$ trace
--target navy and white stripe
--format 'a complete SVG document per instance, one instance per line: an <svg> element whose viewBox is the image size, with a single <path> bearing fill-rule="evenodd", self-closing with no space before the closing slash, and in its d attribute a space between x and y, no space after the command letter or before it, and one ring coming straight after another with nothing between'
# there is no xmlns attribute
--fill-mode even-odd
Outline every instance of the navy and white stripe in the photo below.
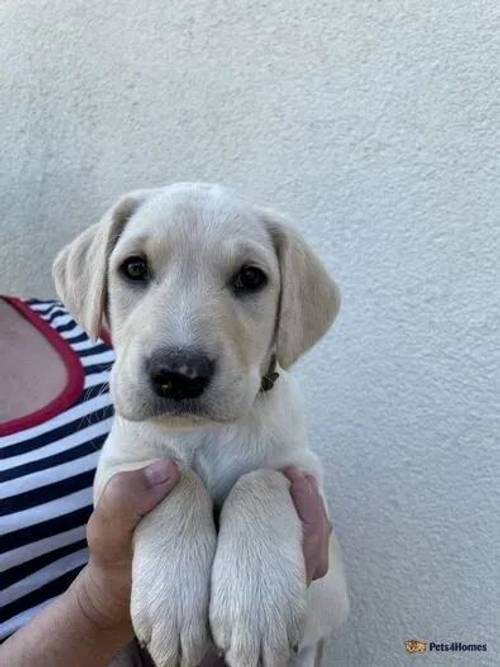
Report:
<svg viewBox="0 0 500 667"><path fill-rule="evenodd" d="M109 431L113 412L109 391L109 374L114 358L113 350L102 341L92 342L59 301L29 300L27 305L66 341L79 358L84 374L84 390L69 408L40 424L0 438L0 640L4 638L26 623L37 612L66 589L87 561L88 555L85 538L85 525L92 510L92 485L98 454Z"/></svg>

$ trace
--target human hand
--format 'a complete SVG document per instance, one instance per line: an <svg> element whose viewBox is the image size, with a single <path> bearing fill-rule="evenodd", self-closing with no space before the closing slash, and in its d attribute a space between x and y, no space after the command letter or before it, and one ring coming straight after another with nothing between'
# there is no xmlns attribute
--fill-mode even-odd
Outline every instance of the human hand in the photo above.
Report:
<svg viewBox="0 0 500 667"><path fill-rule="evenodd" d="M75 582L78 602L84 614L100 628L119 631L126 637L132 637L133 633L130 617L132 538L135 528L143 516L149 513L176 485L181 475L177 467L172 461L160 460L148 468L119 473L110 480L102 494L99 502L88 523L87 532L90 554L89 562ZM328 570L328 546L331 526L314 477L302 473L292 466L282 470L291 483L290 493L303 527L303 548L308 586L314 580L325 576ZM148 470L149 478L144 474Z"/></svg>
<svg viewBox="0 0 500 667"><path fill-rule="evenodd" d="M328 518L324 503L319 493L317 482L313 476L302 473L295 467L289 466L282 471L291 483L290 493L303 527L303 547L306 570L307 584L326 575L329 568L329 540L332 529L332 525Z"/></svg>
<svg viewBox="0 0 500 667"><path fill-rule="evenodd" d="M90 553L89 562L74 583L78 603L84 615L99 628L120 634L126 641L133 636L130 611L132 552L132 538L138 522L174 489L180 478L179 469L173 461L159 460L142 469L121 472L113 476L107 484L87 525L87 537Z"/></svg>

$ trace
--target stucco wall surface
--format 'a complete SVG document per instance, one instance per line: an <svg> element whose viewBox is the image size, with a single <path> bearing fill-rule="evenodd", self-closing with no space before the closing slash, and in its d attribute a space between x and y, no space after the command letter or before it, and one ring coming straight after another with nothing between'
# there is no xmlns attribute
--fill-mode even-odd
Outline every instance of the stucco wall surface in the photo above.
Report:
<svg viewBox="0 0 500 667"><path fill-rule="evenodd" d="M333 332L297 366L307 402L314 446L323 455L335 524L344 549L353 602L352 617L341 638L329 647L325 665L336 667L399 667L415 660L428 665L490 666L500 662L499 394L500 244L499 144L500 136L500 6L497 0L321 0L140 2L122 1L4 0L0 6L0 274L2 292L41 296L53 293L49 267L57 249L88 225L124 190L179 180L221 181L290 213L342 286L343 308ZM402 643L409 638L489 644L486 654L406 656Z"/></svg>

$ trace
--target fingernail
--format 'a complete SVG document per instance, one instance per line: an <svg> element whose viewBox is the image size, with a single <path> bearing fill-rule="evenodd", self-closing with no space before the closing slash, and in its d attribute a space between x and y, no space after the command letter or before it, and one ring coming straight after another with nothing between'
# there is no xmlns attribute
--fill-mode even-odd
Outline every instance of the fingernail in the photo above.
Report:
<svg viewBox="0 0 500 667"><path fill-rule="evenodd" d="M288 466L284 468L283 467L282 471L285 475L292 483L304 478L304 476L296 467L292 466Z"/></svg>
<svg viewBox="0 0 500 667"><path fill-rule="evenodd" d="M170 461L165 459L159 459L144 469L144 474L148 482L149 486L153 487L166 482L170 476Z"/></svg>
<svg viewBox="0 0 500 667"><path fill-rule="evenodd" d="M311 483L316 487L318 487L318 482L315 476L309 474L304 475L306 476L307 480Z"/></svg>

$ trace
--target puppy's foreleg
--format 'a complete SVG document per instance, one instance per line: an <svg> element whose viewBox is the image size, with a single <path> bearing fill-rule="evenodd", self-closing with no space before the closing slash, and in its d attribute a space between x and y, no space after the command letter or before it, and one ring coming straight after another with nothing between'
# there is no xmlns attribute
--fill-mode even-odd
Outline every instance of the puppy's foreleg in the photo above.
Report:
<svg viewBox="0 0 500 667"><path fill-rule="evenodd" d="M306 647L300 650L297 655L293 656L289 662L288 667L321 667L321 663L323 648L323 642L319 642L318 645Z"/></svg>
<svg viewBox="0 0 500 667"><path fill-rule="evenodd" d="M232 667L279 667L287 665L294 647L299 644L302 635L307 592L304 559L302 549L302 527L289 492L289 481L280 473L273 470L259 470L242 476L232 489L222 508L217 549L212 571L212 586L210 606L210 622L214 641L225 653L226 662Z"/></svg>
<svg viewBox="0 0 500 667"><path fill-rule="evenodd" d="M142 520L135 531L132 582L131 614L134 628L140 643L147 647L157 667L196 667L201 661L208 647L208 612L210 575L216 544L216 534L213 520L211 499L199 477L191 470L184 470L179 482L170 495Z"/></svg>

